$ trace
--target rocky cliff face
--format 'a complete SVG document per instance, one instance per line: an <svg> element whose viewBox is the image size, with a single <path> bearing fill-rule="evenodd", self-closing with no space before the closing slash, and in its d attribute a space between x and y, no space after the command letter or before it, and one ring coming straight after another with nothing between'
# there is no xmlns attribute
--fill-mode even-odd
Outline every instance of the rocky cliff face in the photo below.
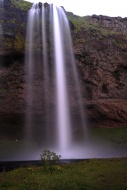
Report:
<svg viewBox="0 0 127 190"><path fill-rule="evenodd" d="M123 34L126 34L127 32L127 17L123 18L119 17L110 17L101 15L97 16L99 15L93 15L90 17L88 17L88 19L90 23L94 23L96 25L100 27L102 27L106 29L106 28L111 30L115 32L119 32Z"/></svg>
<svg viewBox="0 0 127 190"><path fill-rule="evenodd" d="M74 50L78 67L82 77L81 77L85 90L84 102L86 102L88 114L93 120L102 125L111 126L126 126L127 100L127 45L127 23L126 18L114 18L103 16L99 16L93 15L92 17L76 18L71 15L71 21L77 24L76 19L80 22L80 26L77 26L72 32L74 44Z"/></svg>
<svg viewBox="0 0 127 190"><path fill-rule="evenodd" d="M74 13L66 13L70 21L70 25L74 47L74 52L80 80L83 97L82 102L86 110L87 116L92 124L112 127L127 126L127 18L99 16L95 15L87 17L79 17L72 14ZM25 111L26 102L25 99L25 94L27 85L25 81L24 59L25 45L25 40L27 16L27 9L31 6L29 3L24 5L23 7L14 0L4 0L3 16L0 17L0 22L3 27L2 45L0 51L0 112L1 118L10 118L15 115L21 116ZM79 111L75 105L73 109L75 113Z"/></svg>

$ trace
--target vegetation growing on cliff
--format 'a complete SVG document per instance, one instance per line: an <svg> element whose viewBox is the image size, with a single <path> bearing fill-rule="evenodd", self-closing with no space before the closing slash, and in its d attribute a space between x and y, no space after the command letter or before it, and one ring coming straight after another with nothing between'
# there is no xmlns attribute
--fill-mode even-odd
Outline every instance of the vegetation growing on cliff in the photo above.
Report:
<svg viewBox="0 0 127 190"><path fill-rule="evenodd" d="M20 8L22 10L29 10L31 7L32 3L28 2L24 0L17 0L19 1L14 0L10 0L13 5L15 5L16 8Z"/></svg>
<svg viewBox="0 0 127 190"><path fill-rule="evenodd" d="M15 51L20 53L23 52L24 52L25 46L25 41L24 37L23 37L20 35L16 35L14 43L14 47Z"/></svg>
<svg viewBox="0 0 127 190"><path fill-rule="evenodd" d="M13 0L5 0L4 13L0 20L0 22L2 25L3 30L2 45L1 51L2 51L6 54L12 53L16 53L16 52L21 54L22 53L25 51L25 41L27 21L27 15L28 11L32 4L23 0L17 0L19 1Z"/></svg>
<svg viewBox="0 0 127 190"><path fill-rule="evenodd" d="M109 36L115 34L113 35L118 34L120 33L117 31L111 30L111 29L107 27L108 28L102 27L98 27L100 26L96 23L92 22L89 20L89 16L80 17L69 13L67 13L67 15L68 19L72 22L75 27L75 32L80 32L81 29L86 28L84 29L88 31L89 29L90 33L92 30L92 33L96 33L94 35L99 38L102 39L103 39L103 37Z"/></svg>

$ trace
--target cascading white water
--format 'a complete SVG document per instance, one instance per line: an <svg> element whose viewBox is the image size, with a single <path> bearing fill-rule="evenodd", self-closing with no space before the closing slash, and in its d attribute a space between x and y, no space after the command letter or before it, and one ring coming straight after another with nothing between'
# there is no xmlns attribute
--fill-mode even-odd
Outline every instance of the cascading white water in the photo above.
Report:
<svg viewBox="0 0 127 190"><path fill-rule="evenodd" d="M45 148L51 148L65 157L69 157L67 155L70 151L75 145L74 129L76 125L75 121L73 121L74 115L73 117L72 107L75 102L78 107L79 111L78 115L80 120L78 128L83 131L80 133L84 133L85 124L84 115L84 111L81 102L80 87L76 70L73 52L70 32L69 25L65 12L62 7L57 7L53 5L48 6L44 4L39 4L34 4L29 12L28 18L28 22L26 42L26 73L27 95L26 123L26 132L25 138L33 141L35 134L39 129L39 139L42 135L41 144L44 145L44 138L47 142ZM43 129L37 128L35 129L35 125L39 125ZM40 119L37 122L38 114ZM73 85L75 90L73 95ZM53 118L57 118L55 122ZM39 105L42 108L38 109ZM53 85L50 84L54 81ZM43 117L45 118L43 123ZM71 155L74 157L76 155ZM41 73L41 76L38 74ZM37 88L39 89L37 92ZM43 97L42 99L39 97Z"/></svg>
<svg viewBox="0 0 127 190"><path fill-rule="evenodd" d="M46 19L47 11L44 6L44 4L42 4L42 52L43 56L42 59L44 70L43 68L44 84L44 95L45 101L48 102L49 86L49 71L48 58L48 54L47 39L48 34L46 32ZM46 129L45 131L47 137L49 133L49 128L47 123L49 115L49 105L50 104L46 103L46 105L44 109L45 109L45 124Z"/></svg>
<svg viewBox="0 0 127 190"><path fill-rule="evenodd" d="M73 48L71 34L68 20L64 12L62 12L64 19L63 28L67 28L66 29L64 36L65 35L67 50L66 53L68 50L69 54L69 61L71 64L72 70L71 68L71 73L75 86L74 84L76 91L75 91L77 95L77 96L79 111L80 121L81 129L83 132L83 134L85 138L85 142L89 141L88 140L88 139L87 122L84 113L85 115L85 110L83 106L83 99L81 91L81 84L79 82L78 74L77 72L75 60L73 50Z"/></svg>
<svg viewBox="0 0 127 190"><path fill-rule="evenodd" d="M28 14L28 23L27 28L26 45L26 61L25 59L26 67L27 78L26 80L28 85L27 90L27 102L26 119L26 125L27 125L25 133L25 138L31 139L32 137L32 116L33 112L34 92L33 86L34 74L34 54L34 45L36 42L34 31L38 31L39 23L39 8L38 4L33 4L31 9L30 10Z"/></svg>
<svg viewBox="0 0 127 190"><path fill-rule="evenodd" d="M63 9L55 6L53 6L53 13L54 31L54 39L55 55L56 73L57 94L57 117L58 123L57 121L58 131L58 140L59 148L61 152L66 151L70 146L71 141L72 141L71 137L71 133L70 130L71 126L69 114L69 108L68 97L66 80L65 71L65 60L63 46L63 37L62 33L63 31L62 23L63 25L65 15L63 15Z"/></svg>
<svg viewBox="0 0 127 190"><path fill-rule="evenodd" d="M49 75L48 70L48 64L47 49L47 44L46 39L47 41L46 28L46 11L43 3L42 6L42 43L43 57L44 70L45 72L44 73L45 77L44 75L45 81L45 87L44 85L45 91L48 85L48 73Z"/></svg>

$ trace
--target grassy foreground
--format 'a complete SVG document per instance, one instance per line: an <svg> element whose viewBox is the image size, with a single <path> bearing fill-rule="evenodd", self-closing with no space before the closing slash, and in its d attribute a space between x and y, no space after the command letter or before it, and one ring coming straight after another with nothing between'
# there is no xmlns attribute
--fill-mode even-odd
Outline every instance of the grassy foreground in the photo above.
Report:
<svg viewBox="0 0 127 190"><path fill-rule="evenodd" d="M56 171L52 174L49 173L51 172L46 172L43 167L35 167L19 168L10 172L0 174L0 190L126 190L127 188L127 158L123 158L119 159L92 159L87 161L75 163L67 164L63 164L59 165L57 171Z"/></svg>

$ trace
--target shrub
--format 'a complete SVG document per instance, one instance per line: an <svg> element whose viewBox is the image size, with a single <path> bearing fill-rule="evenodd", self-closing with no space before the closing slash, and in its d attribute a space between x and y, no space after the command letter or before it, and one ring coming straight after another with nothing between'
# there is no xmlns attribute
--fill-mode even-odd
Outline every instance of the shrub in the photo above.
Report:
<svg viewBox="0 0 127 190"><path fill-rule="evenodd" d="M44 150L40 155L41 160L43 164L44 170L45 171L52 173L51 174L56 171L60 172L61 171L61 167L56 165L56 164L59 160L61 157L61 155L58 155L54 152L49 151L51 150Z"/></svg>

